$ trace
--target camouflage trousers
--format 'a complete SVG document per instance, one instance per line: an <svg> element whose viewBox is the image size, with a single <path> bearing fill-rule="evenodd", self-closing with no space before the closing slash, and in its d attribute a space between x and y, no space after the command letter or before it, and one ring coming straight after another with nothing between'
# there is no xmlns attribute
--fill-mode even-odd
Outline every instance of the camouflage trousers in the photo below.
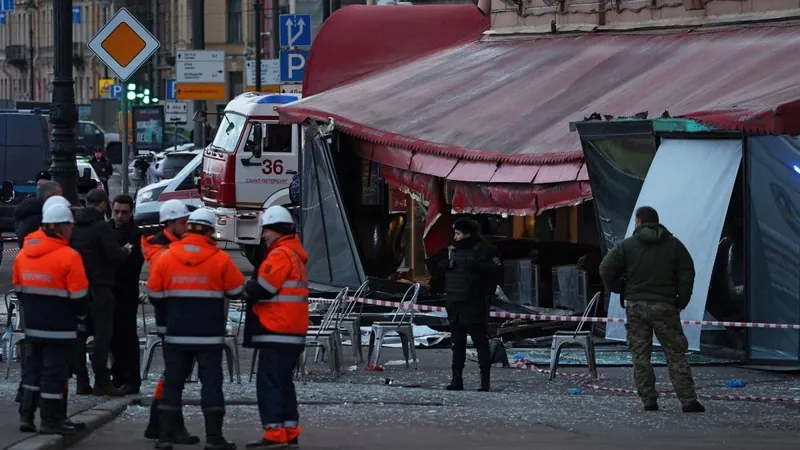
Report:
<svg viewBox="0 0 800 450"><path fill-rule="evenodd" d="M655 375L651 360L653 345L653 332L657 338L666 357L670 379L681 404L686 406L696 401L696 393L690 367L687 360L688 343L681 326L679 312L675 306L664 303L646 302L627 302L626 308L627 322L627 345L631 354L637 391L644 404L656 403L658 396L655 386Z"/></svg>

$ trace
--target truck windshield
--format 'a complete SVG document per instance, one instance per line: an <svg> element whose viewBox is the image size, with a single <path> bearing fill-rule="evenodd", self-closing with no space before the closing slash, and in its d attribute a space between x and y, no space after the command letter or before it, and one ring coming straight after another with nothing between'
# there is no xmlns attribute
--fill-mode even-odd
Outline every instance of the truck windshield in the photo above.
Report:
<svg viewBox="0 0 800 450"><path fill-rule="evenodd" d="M234 153L245 123L246 123L246 117L237 114L225 113L212 144L217 150L230 153Z"/></svg>

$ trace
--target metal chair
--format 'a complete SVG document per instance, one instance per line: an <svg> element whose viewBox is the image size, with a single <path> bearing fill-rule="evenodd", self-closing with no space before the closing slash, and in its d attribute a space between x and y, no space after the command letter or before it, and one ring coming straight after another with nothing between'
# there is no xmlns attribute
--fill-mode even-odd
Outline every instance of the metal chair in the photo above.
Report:
<svg viewBox="0 0 800 450"><path fill-rule="evenodd" d="M342 319L342 315L337 313L345 301L349 288L344 288L339 292L325 315L324 315L319 327L314 327L310 328L307 334L305 348L302 358L300 369L304 375L308 348L314 348L321 349L323 359L327 358L334 376L338 377L342 371L341 333L340 328L340 323ZM315 358L315 362L318 362L319 353Z"/></svg>
<svg viewBox="0 0 800 450"><path fill-rule="evenodd" d="M558 331L553 335L551 346L551 355L549 379L553 380L555 377L561 350L566 345L577 345L583 348L586 356L589 371L593 379L598 378L594 344L591 330L586 331L582 331L586 319L593 310L598 302L600 295L600 291L594 295L584 311L578 326L574 332L562 331Z"/></svg>
<svg viewBox="0 0 800 450"><path fill-rule="evenodd" d="M24 344L25 337L24 330L24 312L21 301L17 298L14 290L13 289L6 292L5 297L5 304L7 313L10 314L12 307L16 313L16 321L13 320L13 317L9 317L9 322L11 323L12 333L8 346L9 352L13 352L17 345ZM8 379L10 375L11 363L12 363L10 355L3 355L7 362L7 367L5 377L5 379ZM24 352L17 352L19 356ZM21 356L17 359L20 360Z"/></svg>
<svg viewBox="0 0 800 450"><path fill-rule="evenodd" d="M147 294L140 297L141 314L144 326L145 336L145 344L142 357L141 379L146 381L154 354L156 348L163 345L162 338L158 336L157 331L147 331L145 312L145 308L149 301Z"/></svg>
<svg viewBox="0 0 800 450"><path fill-rule="evenodd" d="M350 338L354 360L356 365L363 361L363 354L361 342L361 312L363 308L357 313L354 312L357 305L359 305L358 298L365 294L369 281L365 281L355 292L352 297L345 296L338 310L333 310L334 319L338 321L338 326L340 333ZM315 362L319 360L319 354L321 349L318 346ZM318 330L319 326L310 326L309 329ZM330 307L328 311L332 311Z"/></svg>
<svg viewBox="0 0 800 450"><path fill-rule="evenodd" d="M406 367L409 367L409 352L413 361L415 370L418 368L413 330L413 318L416 308L416 304L420 287L419 283L416 283L407 289L402 298L398 309L395 311L391 321L382 321L373 323L370 331L368 357L369 363L374 366L378 365L380 352L383 344L383 340L388 333L395 332L400 336ZM402 309L402 315L398 316ZM405 300L409 297L410 293L410 300ZM374 359L372 358L373 354L374 349Z"/></svg>
<svg viewBox="0 0 800 450"><path fill-rule="evenodd" d="M233 383L233 376L236 375L238 384L241 384L241 377L240 362L238 344L238 339L244 316L246 305L240 302L236 302L239 303L238 309L240 314L235 333L227 333L228 315L225 316L226 332L224 339L224 349L230 382ZM193 364L192 371L187 381L196 383L199 379L199 374L197 371L197 360ZM226 299L225 306L226 311L230 312L230 302Z"/></svg>

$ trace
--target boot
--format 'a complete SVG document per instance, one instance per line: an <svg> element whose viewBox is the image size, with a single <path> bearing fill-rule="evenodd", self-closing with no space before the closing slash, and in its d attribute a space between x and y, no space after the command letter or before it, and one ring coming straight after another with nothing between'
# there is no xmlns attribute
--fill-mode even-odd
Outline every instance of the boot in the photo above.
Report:
<svg viewBox="0 0 800 450"><path fill-rule="evenodd" d="M155 399L152 402L150 409L150 415L148 423L143 436L147 439L154 440L159 439L160 435L160 417L158 408L159 400Z"/></svg>
<svg viewBox="0 0 800 450"><path fill-rule="evenodd" d="M87 376L80 376L76 377L76 391L76 395L92 395L92 389L91 384Z"/></svg>
<svg viewBox="0 0 800 450"><path fill-rule="evenodd" d="M68 411L69 385L67 382L65 389L64 397L61 403L62 418L65 425L76 429L76 431L82 431L86 429L86 425L84 423L71 421L69 418Z"/></svg>
<svg viewBox="0 0 800 450"><path fill-rule="evenodd" d="M263 449L284 448L288 447L288 436L285 429L281 428L279 429L267 429L260 440L246 444L246 448L251 449ZM297 436L294 436L294 448L297 448Z"/></svg>
<svg viewBox="0 0 800 450"><path fill-rule="evenodd" d="M62 418L62 399L50 399L40 398L40 414L42 419L39 434L73 435L77 433L76 429L72 427L66 426Z"/></svg>
<svg viewBox="0 0 800 450"><path fill-rule="evenodd" d="M39 391L24 390L19 409L20 419L19 431L29 433L36 433L35 418L35 414L39 399Z"/></svg>
<svg viewBox="0 0 800 450"><path fill-rule="evenodd" d="M463 390L463 384L462 369L452 369L452 379L450 383L446 388L446 390L453 391L459 391Z"/></svg>
<svg viewBox="0 0 800 450"><path fill-rule="evenodd" d="M223 436L222 430L224 414L224 411L219 409L212 410L203 410L206 434L206 439L205 450L236 450L236 445L232 442L228 442Z"/></svg>
<svg viewBox="0 0 800 450"><path fill-rule="evenodd" d="M480 388L477 390L480 392L486 392L490 390L490 370L489 366L484 368L481 368L480 372L481 376L481 381Z"/></svg>
<svg viewBox="0 0 800 450"><path fill-rule="evenodd" d="M181 410L175 417L176 422L174 426L174 443L180 445L195 445L200 443L200 438L197 436L191 435L186 428L184 418Z"/></svg>
<svg viewBox="0 0 800 450"><path fill-rule="evenodd" d="M176 422L175 417L179 412L175 410L168 410L160 409L156 415L158 422L159 434L157 443L155 444L155 448L161 450L169 450L173 449L174 439L174 432L173 427ZM151 414L151 421L153 416Z"/></svg>
<svg viewBox="0 0 800 450"><path fill-rule="evenodd" d="M90 392L95 396L102 396L121 397L125 394L109 382L108 383L98 384L96 382L94 389Z"/></svg>
<svg viewBox="0 0 800 450"><path fill-rule="evenodd" d="M696 401L694 401L694 402L686 406L682 406L682 411L686 413L700 413L705 412L705 408L703 405Z"/></svg>

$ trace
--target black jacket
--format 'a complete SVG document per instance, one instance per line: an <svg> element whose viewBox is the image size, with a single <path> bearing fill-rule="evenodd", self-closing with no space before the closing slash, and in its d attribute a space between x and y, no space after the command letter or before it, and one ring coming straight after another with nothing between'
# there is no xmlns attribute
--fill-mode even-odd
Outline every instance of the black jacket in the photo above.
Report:
<svg viewBox="0 0 800 450"><path fill-rule="evenodd" d="M115 283L117 268L121 267L127 260L128 254L117 242L117 237L112 229L105 220L105 215L94 207L85 207L74 212L75 224L71 241L71 246L81 254L89 281L91 285L99 285L113 287Z"/></svg>
<svg viewBox="0 0 800 450"><path fill-rule="evenodd" d="M465 325L488 321L488 297L493 295L503 269L497 248L487 242L482 237L472 236L455 243L448 259L441 264L446 265L445 277L446 305L449 321Z"/></svg>
<svg viewBox="0 0 800 450"><path fill-rule="evenodd" d="M14 213L15 217L15 231L18 240L19 248L22 249L25 237L32 232L36 230L41 226L43 202L35 197L29 197L16 206Z"/></svg>
<svg viewBox="0 0 800 450"><path fill-rule="evenodd" d="M109 179L113 173L113 166L105 157L101 157L99 161L93 158L89 162L92 167L97 174L100 179Z"/></svg>
<svg viewBox="0 0 800 450"><path fill-rule="evenodd" d="M142 234L139 228L132 222L122 228L117 228L112 220L110 224L115 233L117 240L117 244L121 247L128 243L132 245L131 253L117 271L115 286L115 292L117 299L121 296L134 296L138 300L140 274L144 263L144 257L142 252L141 243Z"/></svg>

